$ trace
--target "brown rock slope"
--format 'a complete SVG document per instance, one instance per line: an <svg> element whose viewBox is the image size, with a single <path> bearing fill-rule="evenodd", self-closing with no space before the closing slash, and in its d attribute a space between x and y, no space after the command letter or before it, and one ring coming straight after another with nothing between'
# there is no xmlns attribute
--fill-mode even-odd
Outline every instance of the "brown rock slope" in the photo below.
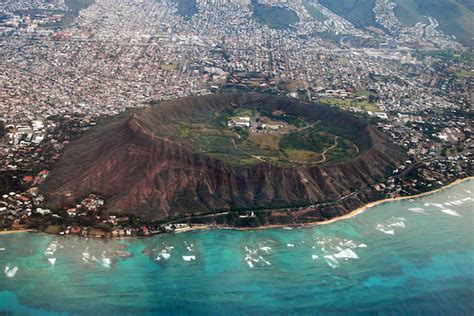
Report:
<svg viewBox="0 0 474 316"><path fill-rule="evenodd" d="M161 220L178 216L248 209L273 209L285 207L303 206L336 200L379 180L403 158L401 150L374 128L352 116L327 107L305 104L293 99L265 96L257 94L224 94L202 97L192 97L174 100L98 126L67 147L62 159L52 171L44 185L43 189L52 205L58 207L67 202L73 202L94 191L106 197L106 211L110 214L134 214L148 220ZM171 136L178 122L197 116L206 111L216 111L225 107L231 107L232 103L244 106L259 106L269 111L282 110L294 114L303 115L308 120L322 120L343 128L350 128L361 143L369 144L367 150L353 159L325 167L313 166L278 167L264 162L247 167L235 165L200 153L194 152L181 141ZM373 198L369 195L362 193L355 199L345 199L338 205L327 208L325 218L343 214ZM323 219L321 214L313 211L300 216L296 211L294 221L310 221ZM279 222L277 215L271 222Z"/></svg>

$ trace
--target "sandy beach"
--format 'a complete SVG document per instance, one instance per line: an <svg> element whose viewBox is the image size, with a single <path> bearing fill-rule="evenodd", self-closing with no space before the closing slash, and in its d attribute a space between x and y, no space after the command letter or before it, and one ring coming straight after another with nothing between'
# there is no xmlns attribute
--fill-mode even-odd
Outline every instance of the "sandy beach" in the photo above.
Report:
<svg viewBox="0 0 474 316"><path fill-rule="evenodd" d="M397 201L399 200L414 199L433 194L466 181L474 179L474 177L466 177L468 178L459 179L447 185L440 188L415 195L398 197L394 198L389 198L376 201L367 204L347 214L342 216L336 217L327 221L315 223L314 225L325 225L333 223L337 221L349 219L363 212L369 208L389 202Z"/></svg>
<svg viewBox="0 0 474 316"><path fill-rule="evenodd" d="M409 199L414 199L433 194L466 181L474 180L474 177L467 177L465 178L456 180L453 182L437 189L429 191L415 195L405 196L393 198L389 198L371 202L344 215L336 217L326 221L310 223L308 224L280 225L270 225L259 227L255 227L241 228L225 226L217 226L205 225L210 229L224 229L247 230L266 229L288 227L312 227L322 225L326 225L331 224L338 221L345 220L352 218L362 213L368 209L375 206L390 202ZM197 229L204 229L203 225ZM194 230L194 226L193 228L190 230Z"/></svg>
<svg viewBox="0 0 474 316"><path fill-rule="evenodd" d="M0 231L0 235L3 234L12 234L16 233L33 232L38 232L38 230L30 229L16 229L14 230L2 230Z"/></svg>

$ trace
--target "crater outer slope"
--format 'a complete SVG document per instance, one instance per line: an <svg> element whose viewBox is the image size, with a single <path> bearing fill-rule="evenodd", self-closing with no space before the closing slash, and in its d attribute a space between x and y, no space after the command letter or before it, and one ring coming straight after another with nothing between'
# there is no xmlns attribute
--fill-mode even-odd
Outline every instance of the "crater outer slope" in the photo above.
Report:
<svg viewBox="0 0 474 316"><path fill-rule="evenodd" d="M106 198L105 211L109 214L133 214L149 221L155 221L187 216L247 210L257 210L291 208L295 209L290 216L292 222L304 222L317 221L344 214L374 198L364 190L369 186L383 179L387 173L398 166L404 155L400 148L392 143L387 137L365 122L340 110L287 98L253 94L219 94L210 96L182 98L166 102L100 125L86 132L84 136L68 145L61 160L50 173L42 188L52 207L60 207L66 203L72 203L92 192L98 193ZM338 128L350 128L356 139L369 144L368 148L355 158L324 166L313 165L277 166L264 162L246 166L239 165L204 154L186 145L186 141L173 136L179 123L206 113L215 112L235 105L273 112L280 111L304 117L309 121L323 121ZM330 207L319 210L301 212L295 208L327 203ZM278 217L276 212L266 223L288 222L288 216ZM361 191L357 195L351 196L356 191Z"/></svg>

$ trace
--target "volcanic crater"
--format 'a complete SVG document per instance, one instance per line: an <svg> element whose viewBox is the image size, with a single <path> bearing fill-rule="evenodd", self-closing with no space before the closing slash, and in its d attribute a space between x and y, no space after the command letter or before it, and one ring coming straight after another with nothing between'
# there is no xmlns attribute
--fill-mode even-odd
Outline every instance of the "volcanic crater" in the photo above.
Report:
<svg viewBox="0 0 474 316"><path fill-rule="evenodd" d="M98 193L106 199L105 213L111 215L135 215L147 221L164 221L187 218L208 222L247 226L237 215L252 211L257 215L251 225L302 223L322 221L341 215L380 197L371 187L385 178L404 158L404 152L386 136L360 118L334 108L289 98L250 93L246 94L218 94L207 96L182 98L164 102L130 113L123 114L98 125L67 146L62 158L53 169L41 189L52 207L60 208L67 204L73 204L91 193Z"/></svg>

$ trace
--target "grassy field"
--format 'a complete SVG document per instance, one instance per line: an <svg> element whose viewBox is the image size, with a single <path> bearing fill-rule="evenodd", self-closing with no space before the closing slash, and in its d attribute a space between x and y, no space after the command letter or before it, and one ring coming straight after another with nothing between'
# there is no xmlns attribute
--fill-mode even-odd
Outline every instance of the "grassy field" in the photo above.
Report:
<svg viewBox="0 0 474 316"><path fill-rule="evenodd" d="M334 143L334 136L326 132L314 128L299 131L291 132L282 139L281 146L284 149L296 149L310 151L318 153L322 153L326 148L331 147Z"/></svg>
<svg viewBox="0 0 474 316"><path fill-rule="evenodd" d="M287 155L289 160L292 161L298 161L317 162L322 160L323 158L322 154L311 151L300 149L288 149L284 151Z"/></svg>
<svg viewBox="0 0 474 316"><path fill-rule="evenodd" d="M387 77L386 77L382 75L374 75L372 76L375 81L379 82L383 82L387 81Z"/></svg>
<svg viewBox="0 0 474 316"><path fill-rule="evenodd" d="M325 164L331 164L337 162L341 160L341 157L353 157L357 156L358 153L356 148L358 148L352 142L346 139L339 142L337 147L336 147L329 152L326 156L327 156L327 161L326 159Z"/></svg>
<svg viewBox="0 0 474 316"><path fill-rule="evenodd" d="M367 97L372 96L376 96L376 93L366 90L357 90L356 95L357 96L365 96Z"/></svg>
<svg viewBox="0 0 474 316"><path fill-rule="evenodd" d="M243 108L233 110L227 109L219 113L214 113L201 117L196 117L189 121L180 123L176 136L183 140L188 145L199 152L240 165L250 165L264 161L280 166L292 166L296 164L324 164L357 156L354 144L348 139L330 132L331 127L315 124L309 124L303 119L281 113L270 113L267 117L273 120L280 121L290 124L291 130L285 133L250 132L239 128L233 129L227 127L227 121L230 117L241 116L255 116L255 110Z"/></svg>
<svg viewBox="0 0 474 316"><path fill-rule="evenodd" d="M280 143L282 136L281 134L256 133L251 133L253 134L250 134L247 140L249 143L266 150L277 151L280 149Z"/></svg>
<svg viewBox="0 0 474 316"><path fill-rule="evenodd" d="M469 78L474 78L474 73L473 71L465 70L460 70L460 71L455 72L456 76L460 77Z"/></svg>
<svg viewBox="0 0 474 316"><path fill-rule="evenodd" d="M376 104L368 102L369 101L356 101L352 99L327 98L321 98L319 101L320 103L328 105L337 106L343 108L352 108L367 111L379 111L379 109Z"/></svg>
<svg viewBox="0 0 474 316"><path fill-rule="evenodd" d="M299 22L299 19L297 15L294 11L285 8L274 6L258 4L256 1L253 1L253 14L257 21L270 27L274 29L286 29L290 28L290 25Z"/></svg>
<svg viewBox="0 0 474 316"><path fill-rule="evenodd" d="M160 68L167 71L171 71L176 70L179 66L178 64L168 63L170 64L166 63L162 63L161 65L160 63Z"/></svg>
<svg viewBox="0 0 474 316"><path fill-rule="evenodd" d="M338 62L342 65L347 65L349 62L350 61L346 58L344 57L340 57L342 58L338 58Z"/></svg>

